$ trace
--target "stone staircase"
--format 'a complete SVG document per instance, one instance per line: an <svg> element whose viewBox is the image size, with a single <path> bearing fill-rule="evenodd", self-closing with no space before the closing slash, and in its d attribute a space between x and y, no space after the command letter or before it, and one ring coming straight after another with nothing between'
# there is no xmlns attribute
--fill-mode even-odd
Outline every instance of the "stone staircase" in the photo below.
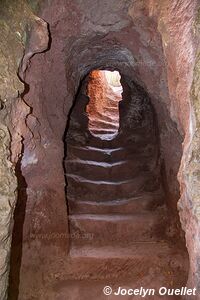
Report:
<svg viewBox="0 0 200 300"><path fill-rule="evenodd" d="M95 113L95 117L90 117L89 120L89 124L90 132L91 132L93 136L98 137L101 139L107 140L111 140L112 139L117 135L119 127L119 102L121 99L121 93L119 92L114 93L110 88L110 92L107 94L106 103L106 109L104 108L103 112L100 112L96 111Z"/></svg>
<svg viewBox="0 0 200 300"><path fill-rule="evenodd" d="M156 177L154 161L150 160L147 154L146 158L143 152L131 155L131 149L107 147L112 144L112 141L106 141L107 148L99 148L90 146L80 147L68 145L68 157L66 164L68 187L68 201L70 217L70 226L72 234L78 232L83 235L85 233L91 233L93 236L93 243L96 245L108 245L113 244L113 238L117 246L124 243L131 244L136 242L157 241L162 240L165 228L166 218L166 213L163 207L163 196L160 184ZM74 246L81 241L73 241Z"/></svg>
<svg viewBox="0 0 200 300"><path fill-rule="evenodd" d="M67 157L65 161L66 176L68 184L67 189L67 196L71 242L68 272L69 279L83 280L111 280L127 278L137 281L145 285L152 280L156 284L160 284L158 278L162 278L161 282L166 283L173 282L176 287L178 280L175 275L181 270L182 274L186 273L186 268L184 262L186 254L171 243L166 233L169 223L168 213L164 201L164 196L161 182L155 133L148 125L136 127L131 133L131 137L124 139L117 129L117 118L110 118L114 108L110 107L100 120L90 120L93 129L84 146L68 141L67 146Z"/></svg>

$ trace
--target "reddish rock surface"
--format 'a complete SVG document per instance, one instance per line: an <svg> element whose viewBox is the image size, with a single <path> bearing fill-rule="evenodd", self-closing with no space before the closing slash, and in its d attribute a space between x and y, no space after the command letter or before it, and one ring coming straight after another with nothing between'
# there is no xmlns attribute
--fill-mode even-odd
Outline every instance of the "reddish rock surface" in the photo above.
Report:
<svg viewBox="0 0 200 300"><path fill-rule="evenodd" d="M158 290L160 285L179 287L186 284L188 266L187 253L180 239L180 233L174 226L175 221L171 218L166 206L165 200L167 196L164 191L162 183L163 179L160 170L161 162L155 117L148 95L140 88L133 84L127 89L128 85L124 86L123 98L119 109L120 121L121 119L119 134L108 133L107 129L101 127L101 133L95 134L93 130L81 126L82 116L77 111L84 113L86 104L81 100L86 90L89 90L91 105L88 118L92 115L98 121L98 110L106 118L110 118L110 125L115 115L114 111L110 114L109 103L104 102L105 97L111 94L102 93L104 81L89 75L89 89L85 89L85 82L83 82L73 110L70 115L70 120L66 138L67 154L65 160L65 166L67 182L67 196L69 212L69 220L71 239L68 267L70 274L64 274L67 278L76 280L80 294L82 289L78 280L84 280L88 286L88 290L83 297L89 297L90 291L89 285L93 285L93 290L98 291L99 300L103 297L100 287L106 280L117 286L126 281L145 286L151 285ZM100 109L96 110L95 100L99 102ZM102 105L107 104L106 109L101 110ZM164 276L165 270L168 276ZM172 263L175 258L176 264Z"/></svg>
<svg viewBox="0 0 200 300"><path fill-rule="evenodd" d="M119 127L119 103L122 99L121 92L122 94L122 89L121 84L119 87L115 87L109 84L108 80L105 72L107 72L108 76L112 76L109 71L101 71L96 70L90 73L88 85L87 90L87 94L89 98L89 102L86 108L86 111L88 115L88 128L94 135L98 136L102 136L102 130L109 138L109 135L111 139L113 135L117 134Z"/></svg>
<svg viewBox="0 0 200 300"><path fill-rule="evenodd" d="M77 259L77 251L73 252L74 261L69 257L70 243L65 189L66 185L62 160L66 156L63 139L66 127L72 126L78 134L76 140L84 147L88 136L83 135L82 130L87 133L87 116L81 115L88 102L87 94L77 94L80 83L93 69L119 70L122 76L124 101L120 105L120 135L127 131L128 143L136 141L130 137L134 132L131 120L140 116L141 108L138 103L141 99L135 93L137 89L146 91L151 100L155 115L153 119L157 125L153 127L159 140L159 158L162 163L162 175L167 207L170 211L172 230L178 236L181 231L174 229L174 224L178 224L177 204L178 199L182 226L185 231L190 260L188 285L199 288L199 270L198 259L199 247L198 182L199 169L193 158L197 158L199 137L194 133L199 124L195 122L198 115L198 90L195 85L199 84L198 70L196 72L193 93L190 97L197 47L197 42L194 24L198 12L197 1L189 0L179 2L175 1L88 1L58 1L54 0L50 3L44 2L39 16L49 24L50 45L48 51L33 56L20 75L26 84L23 101L12 107L13 115L9 124L12 137L11 151L14 163L21 148L22 156L18 162L18 169L19 193L23 200L19 201L16 212L15 235L22 235L20 241L14 239L13 249L10 299L15 299L19 289L19 300L38 299L72 299L88 299L91 293L85 290L91 285L96 274L106 273L108 269L121 277L120 268L115 271L116 262L115 258L121 255L121 249L116 253L108 250L108 257L103 257L92 249L89 253L94 256L94 265L84 252ZM179 285L186 284L186 276L179 278L175 276L184 264L180 263L185 256L178 251L167 247L163 253L161 245L155 250L153 246L149 253L156 265L148 268L144 282L147 287L153 278L159 278L155 285L167 282ZM124 267L129 260L130 272L123 271L136 279L139 275L134 273L136 265L140 264L145 255L135 260L135 247L131 252L119 259ZM71 111L79 113L78 122L69 122L69 113L76 95L82 101L82 105ZM46 48L48 37L46 26L36 26L36 31L40 32L41 28L45 28L41 52ZM34 46L38 41L33 31L28 44ZM86 277L85 289L82 282L70 282L71 278L80 280L84 273ZM104 299L101 292L94 292L98 299ZM27 114L25 124L20 120L20 116ZM99 142L94 146L102 149L104 142ZM88 209L94 212L96 207L88 204ZM21 146L16 144L22 136ZM27 47L26 54L33 52ZM99 281L96 286L96 291L101 284ZM101 211L105 212L105 208L101 206ZM166 259L161 259L164 252Z"/></svg>

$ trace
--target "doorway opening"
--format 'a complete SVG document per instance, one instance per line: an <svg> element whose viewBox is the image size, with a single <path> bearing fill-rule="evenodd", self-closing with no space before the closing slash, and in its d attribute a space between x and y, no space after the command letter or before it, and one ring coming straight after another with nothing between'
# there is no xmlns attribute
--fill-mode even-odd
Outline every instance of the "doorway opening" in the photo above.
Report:
<svg viewBox="0 0 200 300"><path fill-rule="evenodd" d="M93 136L98 137L105 140L113 139L118 134L119 124L119 103L122 99L122 95L123 89L120 81L121 77L118 71L99 70L95 70L90 72L88 85L87 88L87 94L90 100L86 108L86 111L88 115L88 127L90 132Z"/></svg>

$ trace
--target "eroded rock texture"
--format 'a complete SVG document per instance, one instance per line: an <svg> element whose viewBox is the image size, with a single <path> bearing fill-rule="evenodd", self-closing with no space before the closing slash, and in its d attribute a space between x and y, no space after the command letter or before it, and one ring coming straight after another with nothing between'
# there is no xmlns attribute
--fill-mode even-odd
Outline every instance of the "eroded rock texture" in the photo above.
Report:
<svg viewBox="0 0 200 300"><path fill-rule="evenodd" d="M0 20L1 28L0 51L0 139L1 140L0 147L1 159L0 168L1 180L0 187L0 222L1 226L0 239L0 299L7 299L7 293L9 269L10 264L9 262L10 254L11 238L13 227L13 214L17 196L17 179L15 175L15 164L18 160L21 153L22 127L26 127L24 122L26 116L29 112L29 107L18 97L24 91L24 85L20 80L18 76L18 72L25 47L27 44L29 34L31 30L40 19L34 15L28 5L23 1L1 1L0 6ZM17 113L12 120L12 112L17 106Z"/></svg>
<svg viewBox="0 0 200 300"><path fill-rule="evenodd" d="M20 299L65 299L67 291L69 299L73 299L73 295L79 294L77 286L71 283L72 290L68 289L70 282L65 283L69 275L66 261L69 245L68 227L65 188L66 183L63 168L64 149L63 138L67 123L68 115L81 80L93 69L118 69L123 76L122 83L130 86L139 85L149 94L157 118L164 184L167 201L174 224L178 224L177 215L177 204L178 198L182 226L186 234L186 241L190 258L190 265L188 285L199 288L199 263L198 254L200 250L199 239L199 81L199 59L197 55L199 35L198 1L190 0L178 1L131 1L108 1L54 0L41 2L41 9L37 11L40 19L36 18L30 7L35 11L40 1L2 1L0 15L2 27L2 34L0 39L1 63L0 87L1 105L1 160L0 168L2 177L0 221L2 226L0 271L1 279L0 298L4 300L6 296L8 262L13 212L16 199L15 192L17 184L13 168L16 164L16 173L18 181L19 197L16 212L15 233L13 241L13 269L11 273L11 299L16 299L18 293ZM25 82L26 88L22 95L24 86L17 76L18 68L21 80ZM101 299L104 295L96 293L92 296ZM82 100L87 104L88 99L84 95ZM122 113L121 120L122 131L124 122ZM87 120L83 118L82 122L86 125ZM130 103L134 107L134 98ZM85 297L90 298L85 290ZM19 94L23 97L16 100Z"/></svg>

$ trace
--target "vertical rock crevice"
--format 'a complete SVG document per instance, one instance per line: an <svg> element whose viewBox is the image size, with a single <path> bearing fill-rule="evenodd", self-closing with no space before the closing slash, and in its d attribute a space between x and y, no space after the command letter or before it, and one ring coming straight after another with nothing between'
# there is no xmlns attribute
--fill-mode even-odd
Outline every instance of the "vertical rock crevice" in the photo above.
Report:
<svg viewBox="0 0 200 300"><path fill-rule="evenodd" d="M1 154L1 162L0 166L1 180L1 190L0 194L1 202L0 215L1 225L0 248L0 299L7 299L8 280L10 265L10 253L13 224L13 220L14 210L17 198L17 176L15 170L15 166L21 154L21 143L22 139L20 130L16 124L17 119L12 120L14 110L19 112L17 114L18 122L21 116L21 124L24 122L28 109L19 96L23 91L24 85L19 78L18 73L19 64L23 56L24 49L27 42L27 35L32 23L34 27L34 22L40 20L33 13L27 4L23 1L1 1L0 8L1 13L0 18L1 28L0 51L0 99L1 103L0 120L1 142L0 148ZM21 14L23 10L23 19Z"/></svg>

